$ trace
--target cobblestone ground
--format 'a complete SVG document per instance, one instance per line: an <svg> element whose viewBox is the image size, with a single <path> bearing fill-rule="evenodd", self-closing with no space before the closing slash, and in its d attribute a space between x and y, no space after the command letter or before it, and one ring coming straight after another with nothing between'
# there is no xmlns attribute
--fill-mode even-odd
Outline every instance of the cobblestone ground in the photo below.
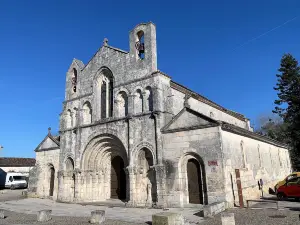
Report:
<svg viewBox="0 0 300 225"><path fill-rule="evenodd" d="M287 210L264 209L231 209L226 211L226 213L234 213L235 217L235 224L238 225L295 225L300 224L299 218L299 214L300 212L296 210L295 211ZM206 220L200 225L221 225L221 214L218 215L211 219Z"/></svg>
<svg viewBox="0 0 300 225"><path fill-rule="evenodd" d="M72 217L56 216L52 216L52 220L43 223L39 222L36 221L37 217L37 215L31 214L26 214L18 213L10 211L5 211L5 219L0 219L0 224L19 225L36 224L43 225L41 224L50 225L90 225L88 217ZM137 223L120 221L112 220L107 220L102 224L107 225L147 225L147 223Z"/></svg>

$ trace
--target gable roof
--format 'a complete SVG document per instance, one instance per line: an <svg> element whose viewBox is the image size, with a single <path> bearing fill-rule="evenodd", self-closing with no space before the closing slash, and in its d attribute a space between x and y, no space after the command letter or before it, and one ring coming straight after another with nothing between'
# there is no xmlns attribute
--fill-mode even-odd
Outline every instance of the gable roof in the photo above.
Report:
<svg viewBox="0 0 300 225"><path fill-rule="evenodd" d="M1 157L0 160L0 167L31 167L35 166L36 160L33 158L23 158L5 157Z"/></svg>
<svg viewBox="0 0 300 225"><path fill-rule="evenodd" d="M59 149L60 147L60 136L55 136L51 135L50 130L46 136L40 144L36 147L35 152L50 150ZM46 146L43 145L45 144Z"/></svg>
<svg viewBox="0 0 300 225"><path fill-rule="evenodd" d="M193 91L182 85L171 80L170 83L171 87L178 91L179 91L196 99L215 108L228 114L234 117L243 121L245 121L248 119L243 115L227 109L210 100L203 96Z"/></svg>
<svg viewBox="0 0 300 225"><path fill-rule="evenodd" d="M280 147L284 148L288 148L290 147L286 144L275 140L267 137L245 129L239 127L232 124L226 123L227 122L222 122L221 127L222 130L230 132L236 134L254 139L260 141L270 144Z"/></svg>
<svg viewBox="0 0 300 225"><path fill-rule="evenodd" d="M113 47L107 44L108 45L102 45L95 53L90 59L84 66L81 70L83 71L89 64L94 58L97 54L97 53L101 51L102 48L106 48L119 52L123 54L128 54L129 52L123 50L118 48Z"/></svg>
<svg viewBox="0 0 300 225"><path fill-rule="evenodd" d="M169 133L188 130L201 129L211 127L219 126L220 122L215 120L200 113L188 107L184 107L176 116L174 116L172 120L161 129L162 133Z"/></svg>
<svg viewBox="0 0 300 225"><path fill-rule="evenodd" d="M82 61L75 58L73 60L77 65L80 69L81 71L84 67L84 63Z"/></svg>

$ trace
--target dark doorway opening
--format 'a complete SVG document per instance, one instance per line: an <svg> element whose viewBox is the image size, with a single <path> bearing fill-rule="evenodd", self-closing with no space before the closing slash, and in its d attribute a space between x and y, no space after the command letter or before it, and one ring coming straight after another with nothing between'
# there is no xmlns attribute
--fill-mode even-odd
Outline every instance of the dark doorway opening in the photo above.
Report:
<svg viewBox="0 0 300 225"><path fill-rule="evenodd" d="M117 156L113 158L111 164L111 197L112 199L116 199L125 200L126 198L126 175L124 169L124 163L123 159L119 156Z"/></svg>
<svg viewBox="0 0 300 225"><path fill-rule="evenodd" d="M203 190L202 185L203 187L201 176L201 171L199 162L195 159L189 159L187 165L188 187L189 197L189 203L196 204L203 204Z"/></svg>
<svg viewBox="0 0 300 225"><path fill-rule="evenodd" d="M55 171L54 167L51 167L50 170L50 183L49 196L53 196L54 188Z"/></svg>

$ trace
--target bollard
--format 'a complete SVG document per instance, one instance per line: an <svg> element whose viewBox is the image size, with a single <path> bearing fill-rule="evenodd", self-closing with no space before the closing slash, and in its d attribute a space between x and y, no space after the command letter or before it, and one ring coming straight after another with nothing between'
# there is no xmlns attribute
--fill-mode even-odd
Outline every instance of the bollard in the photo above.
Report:
<svg viewBox="0 0 300 225"><path fill-rule="evenodd" d="M26 191L22 191L22 196L27 197L28 196L28 192Z"/></svg>
<svg viewBox="0 0 300 225"><path fill-rule="evenodd" d="M95 224L100 224L104 222L105 220L105 211L103 210L96 210L91 212L91 216L90 223Z"/></svg>
<svg viewBox="0 0 300 225"><path fill-rule="evenodd" d="M234 213L222 213L221 216L222 225L235 225Z"/></svg>
<svg viewBox="0 0 300 225"><path fill-rule="evenodd" d="M48 221L52 219L51 216L52 210L40 210L42 211L38 211L37 216L37 221L40 222L44 222Z"/></svg>
<svg viewBox="0 0 300 225"><path fill-rule="evenodd" d="M5 217L4 210L2 209L0 209L0 219L4 219Z"/></svg>

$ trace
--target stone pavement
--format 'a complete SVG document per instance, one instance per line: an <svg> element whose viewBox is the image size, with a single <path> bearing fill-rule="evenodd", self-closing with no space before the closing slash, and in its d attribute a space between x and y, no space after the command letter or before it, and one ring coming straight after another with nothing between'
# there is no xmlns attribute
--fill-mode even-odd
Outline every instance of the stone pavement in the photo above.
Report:
<svg viewBox="0 0 300 225"><path fill-rule="evenodd" d="M26 198L28 199L23 199L11 201L0 202L0 208L7 210L12 211L19 213L32 214L36 214L39 210L48 209L52 209L52 215L55 216L80 217L90 217L91 211L96 210L106 210L106 218L113 220L117 220L136 223L143 223L147 222L152 221L152 214L158 213L164 211L161 209L152 209L132 208L114 207L100 206L72 204L60 203L48 199ZM172 212L179 212L185 217L185 221L189 224L197 224L203 221L205 219L194 214L199 213L200 209L188 209L172 208L167 211Z"/></svg>
<svg viewBox="0 0 300 225"><path fill-rule="evenodd" d="M234 213L235 217L235 225L295 225L300 224L299 217L299 211L285 210L263 209L240 209L236 208L234 209L230 209L225 212ZM221 225L221 214L218 214L218 215L211 219L206 220L201 223L201 225Z"/></svg>

